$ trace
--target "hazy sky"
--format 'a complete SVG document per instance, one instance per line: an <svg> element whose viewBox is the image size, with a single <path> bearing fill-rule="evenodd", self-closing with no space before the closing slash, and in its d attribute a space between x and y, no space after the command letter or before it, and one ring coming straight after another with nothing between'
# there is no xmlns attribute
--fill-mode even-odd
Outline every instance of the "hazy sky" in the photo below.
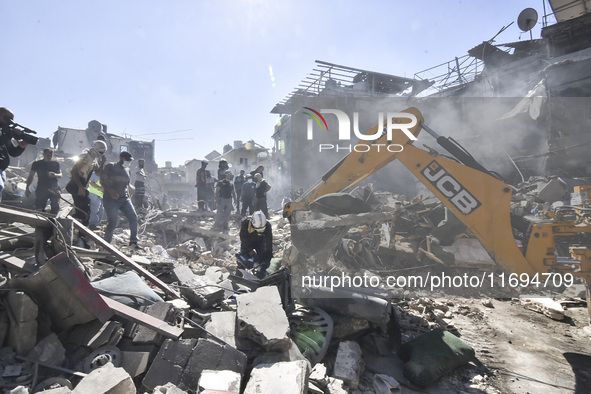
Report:
<svg viewBox="0 0 591 394"><path fill-rule="evenodd" d="M156 160L162 166L166 160L177 166L193 158L201 159L212 150L222 151L223 146L236 140L252 140L270 148L274 125L279 118L269 111L296 87L313 68L318 60L379 72L411 77L417 72L464 55L473 47L493 37L504 26L515 23L495 39L497 44L529 39L529 33L522 33L515 22L520 11L528 7L536 8L540 16L532 36L539 39L543 12L543 0L507 0L323 1L239 0L229 1L168 0L102 0L98 1L62 0L0 0L0 32L2 39L1 71L4 78L0 92L0 105L13 109L16 121L38 131L40 136L50 137L58 126L85 129L91 119L107 124L109 132L147 140L156 139Z"/></svg>

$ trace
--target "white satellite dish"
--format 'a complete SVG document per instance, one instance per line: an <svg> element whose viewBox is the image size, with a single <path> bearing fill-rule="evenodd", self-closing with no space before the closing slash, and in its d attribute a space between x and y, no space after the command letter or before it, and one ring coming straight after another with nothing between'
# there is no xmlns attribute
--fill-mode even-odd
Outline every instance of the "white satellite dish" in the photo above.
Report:
<svg viewBox="0 0 591 394"><path fill-rule="evenodd" d="M536 10L532 8L525 8L519 15L517 21L518 27L524 32L530 31L536 24L538 20L538 14Z"/></svg>

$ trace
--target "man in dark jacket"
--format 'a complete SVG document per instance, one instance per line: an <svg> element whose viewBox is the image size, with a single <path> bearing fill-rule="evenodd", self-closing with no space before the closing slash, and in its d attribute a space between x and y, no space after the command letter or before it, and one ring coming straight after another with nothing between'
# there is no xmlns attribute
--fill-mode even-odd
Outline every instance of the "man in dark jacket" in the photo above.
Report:
<svg viewBox="0 0 591 394"><path fill-rule="evenodd" d="M247 268L254 268L258 263L258 273L259 277L263 277L267 274L266 270L269 268L271 260L273 256L273 238L271 225L262 211L255 211L251 218L244 219L241 224L240 234L241 246L240 252L238 258L243 265Z"/></svg>

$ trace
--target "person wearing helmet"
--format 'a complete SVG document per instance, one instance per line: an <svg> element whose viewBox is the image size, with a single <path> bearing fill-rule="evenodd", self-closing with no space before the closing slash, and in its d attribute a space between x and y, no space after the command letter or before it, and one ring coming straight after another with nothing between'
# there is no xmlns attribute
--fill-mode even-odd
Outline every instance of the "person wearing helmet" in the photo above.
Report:
<svg viewBox="0 0 591 394"><path fill-rule="evenodd" d="M92 147L84 150L79 156L71 171L71 178L66 186L66 190L72 195L75 209L75 213L72 216L80 221L83 225L88 226L90 215L90 203L89 192L87 188L91 175L93 172L99 175L106 161L107 144L104 141L98 140L93 143Z"/></svg>
<svg viewBox="0 0 591 394"><path fill-rule="evenodd" d="M201 160L201 168L197 170L196 175L196 186L197 190L198 210L203 211L207 210L206 208L206 204L208 196L206 168L207 168L208 162L205 160Z"/></svg>
<svg viewBox="0 0 591 394"><path fill-rule="evenodd" d="M242 264L248 268L252 268L255 264L259 263L259 268L258 273L259 277L263 277L267 274L266 271L270 264L273 254L273 238L271 225L262 211L255 211L250 218L244 219L241 224L240 234L241 248L238 258Z"/></svg>

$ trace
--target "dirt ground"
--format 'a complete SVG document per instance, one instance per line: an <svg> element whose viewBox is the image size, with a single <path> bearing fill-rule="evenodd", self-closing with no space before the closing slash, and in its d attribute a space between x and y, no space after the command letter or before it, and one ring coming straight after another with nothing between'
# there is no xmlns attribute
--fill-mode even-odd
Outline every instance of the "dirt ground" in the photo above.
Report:
<svg viewBox="0 0 591 394"><path fill-rule="evenodd" d="M426 391L432 393L455 392L516 393L591 393L591 328L586 307L571 307L566 312L566 319L562 321L555 321L541 314L527 309L517 301L503 300L493 300L493 308L485 308L478 299L461 301L470 307L470 313L455 315L453 322L462 338L475 349L477 358L480 364L471 364L457 370L451 375L443 379L434 387Z"/></svg>

